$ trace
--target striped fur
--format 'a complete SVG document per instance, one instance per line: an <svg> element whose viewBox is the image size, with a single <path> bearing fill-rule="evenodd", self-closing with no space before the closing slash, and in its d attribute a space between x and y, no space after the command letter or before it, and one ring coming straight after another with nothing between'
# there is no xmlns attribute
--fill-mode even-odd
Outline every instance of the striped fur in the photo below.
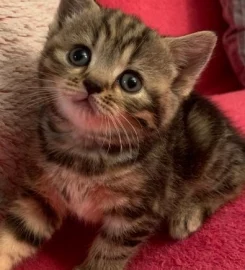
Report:
<svg viewBox="0 0 245 270"><path fill-rule="evenodd" d="M201 32L178 38L162 37L155 31L147 27L138 19L133 16L126 15L120 11L103 8L91 0L62 0L54 21L50 28L49 35L40 60L39 75L41 83L40 92L43 97L38 121L35 135L32 139L30 151L26 158L26 178L22 190L10 207L1 226L0 243L0 270L10 270L16 264L36 251L61 225L63 218L70 212L86 222L102 223L101 231L92 246L85 262L75 269L82 270L123 270L141 245L158 229L163 220L169 222L169 234L176 239L182 239L199 229L205 219L225 203L235 197L243 187L245 171L245 143L223 115L208 101L196 94L192 93L193 86L209 59L216 42L215 34L208 32ZM82 45L89 47L92 57L88 65L83 67L73 66L68 60L69 51ZM125 71L133 72L139 76L142 87L139 92L125 92L120 84L120 78ZM88 89L88 83L97 89Z"/></svg>

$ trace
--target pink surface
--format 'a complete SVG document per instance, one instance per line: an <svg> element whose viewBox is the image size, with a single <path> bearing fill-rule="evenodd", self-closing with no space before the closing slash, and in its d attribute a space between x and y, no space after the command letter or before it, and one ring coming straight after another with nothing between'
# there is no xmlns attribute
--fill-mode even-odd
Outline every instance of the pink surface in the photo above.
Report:
<svg viewBox="0 0 245 270"><path fill-rule="evenodd" d="M170 241L164 233L164 230L152 239L141 251L128 270L157 270L164 269L169 270L174 269L181 270L200 269L209 270L213 269L218 270L245 270L245 231L244 227L245 221L245 191L242 196L232 203L227 205L216 213L204 226L201 230L188 239L177 242ZM38 255L24 264L24 265L17 270L71 270L74 265L80 262L86 255L88 247L91 242L96 231L96 228L87 228L75 221L68 221L61 231L56 234L50 243L48 243ZM237 127L245 134L245 89L243 91L220 95L212 98L220 107L232 120Z"/></svg>

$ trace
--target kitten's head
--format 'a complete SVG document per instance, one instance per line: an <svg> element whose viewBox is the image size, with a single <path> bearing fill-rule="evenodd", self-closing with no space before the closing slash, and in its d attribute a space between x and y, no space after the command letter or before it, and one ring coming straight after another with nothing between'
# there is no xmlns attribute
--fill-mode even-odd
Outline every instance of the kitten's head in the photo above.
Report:
<svg viewBox="0 0 245 270"><path fill-rule="evenodd" d="M108 133L106 121L110 121L110 129L122 133L126 132L145 131L153 131L161 128L171 121L181 101L189 95L195 83L210 57L216 42L216 36L211 32L201 32L177 38L161 37L157 32L150 29L135 17L124 14L117 10L105 9L92 0L62 0L55 19L51 26L46 45L44 49L40 64L40 74L45 87L50 90L55 98L56 106L64 116L75 126L83 131Z"/></svg>

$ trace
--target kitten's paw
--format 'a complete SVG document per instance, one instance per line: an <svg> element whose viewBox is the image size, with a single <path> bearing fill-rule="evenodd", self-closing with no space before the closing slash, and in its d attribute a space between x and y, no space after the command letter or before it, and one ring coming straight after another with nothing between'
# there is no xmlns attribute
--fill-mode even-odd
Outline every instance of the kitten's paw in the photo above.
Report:
<svg viewBox="0 0 245 270"><path fill-rule="evenodd" d="M1 256L0 254L0 269L3 270L11 270L13 267L13 263L10 257L8 256Z"/></svg>
<svg viewBox="0 0 245 270"><path fill-rule="evenodd" d="M103 262L105 263L97 264L83 264L74 268L73 270L123 270L124 268L123 266L116 264L113 263L113 264L109 262Z"/></svg>
<svg viewBox="0 0 245 270"><path fill-rule="evenodd" d="M81 266L75 266L77 267L73 268L73 270L87 270Z"/></svg>
<svg viewBox="0 0 245 270"><path fill-rule="evenodd" d="M77 266L72 269L74 270L85 270L87 269L81 266Z"/></svg>
<svg viewBox="0 0 245 270"><path fill-rule="evenodd" d="M203 222L203 214L200 208L195 208L189 211L183 210L184 211L177 214L175 214L172 218L171 216L169 227L169 232L172 238L180 240L185 238L196 231L200 228Z"/></svg>
<svg viewBox="0 0 245 270"><path fill-rule="evenodd" d="M86 265L82 264L84 265L77 266L74 268L72 269L75 270L94 270L97 268L93 268L90 266Z"/></svg>

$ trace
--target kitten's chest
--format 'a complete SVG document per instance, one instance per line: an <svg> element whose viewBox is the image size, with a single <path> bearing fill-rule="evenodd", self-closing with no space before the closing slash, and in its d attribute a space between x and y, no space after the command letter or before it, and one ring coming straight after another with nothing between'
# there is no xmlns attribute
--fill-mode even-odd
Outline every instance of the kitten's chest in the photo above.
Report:
<svg viewBox="0 0 245 270"><path fill-rule="evenodd" d="M116 207L119 207L127 203L126 195L121 194L113 191L109 188L103 185L97 184L83 184L77 185L77 183L73 183L66 187L66 191L65 191L67 198L67 206L70 211L75 214L80 218L86 221L96 223L100 222L103 218L104 214L109 210Z"/></svg>
<svg viewBox="0 0 245 270"><path fill-rule="evenodd" d="M46 166L45 170L46 174L45 175L46 181L41 181L42 184L46 182L47 183L46 187L54 188L60 194L60 198L66 209L80 218L86 221L96 223L102 221L104 215L114 209L124 207L136 200L140 189L141 191L144 186L144 178L135 169L135 171L130 167L125 169L117 170L114 174L113 172L100 176L84 176L75 172L59 166L54 166L52 163L52 166Z"/></svg>

